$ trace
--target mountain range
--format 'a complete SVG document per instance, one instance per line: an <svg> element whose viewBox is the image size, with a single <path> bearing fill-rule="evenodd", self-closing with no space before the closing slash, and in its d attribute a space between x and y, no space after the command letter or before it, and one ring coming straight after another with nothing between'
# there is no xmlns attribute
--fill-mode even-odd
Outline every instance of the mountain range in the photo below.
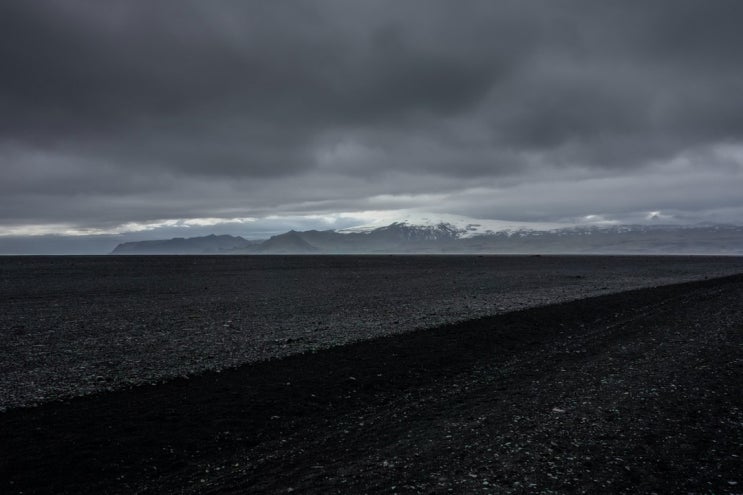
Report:
<svg viewBox="0 0 743 495"><path fill-rule="evenodd" d="M743 226L720 224L670 225L587 225L561 226L552 224L526 225L503 222L491 225L476 221L464 221L460 218L454 221L424 220L414 223L406 219L381 226L372 225L340 230L325 230L291 231L263 240L248 240L238 236L221 235L121 243L110 254L123 255L170 254L712 254L743 255Z"/></svg>

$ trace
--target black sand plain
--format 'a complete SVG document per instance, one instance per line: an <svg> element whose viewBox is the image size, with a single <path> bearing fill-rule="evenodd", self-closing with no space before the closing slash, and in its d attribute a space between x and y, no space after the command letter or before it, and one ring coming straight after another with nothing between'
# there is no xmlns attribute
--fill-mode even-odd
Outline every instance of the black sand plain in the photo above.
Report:
<svg viewBox="0 0 743 495"><path fill-rule="evenodd" d="M743 272L743 260L734 258L504 257L365 257L271 258L274 277L261 278L254 259L185 258L160 260L91 258L28 259L3 263L3 386L16 388L4 396L6 411L0 414L0 490L9 493L598 493L743 493L743 397L743 274L657 287L660 283ZM260 330L250 351L220 356L221 342L205 351L197 346L212 327L215 341L237 329L246 334L251 314L239 312L254 301L282 301L284 315L295 311L302 317L275 320L285 331L269 341ZM167 345L141 357L119 343L150 333L167 343L170 334L197 357L179 368L171 366L181 355L161 360L161 374L131 374L128 367L169 353ZM425 314L449 301L435 316L452 322L412 330L403 313ZM351 316L363 330L335 346L331 322ZM246 285L280 286L275 296L246 291ZM84 360L84 352L111 357L97 369ZM210 323L189 332L171 330L193 320ZM82 361L86 368L64 372L61 366ZM174 322L168 318L185 309L192 311ZM232 346L248 346L249 340L230 340ZM96 374L89 387L84 369ZM15 284L24 274L37 280ZM311 325L313 339L299 332ZM460 318L467 308L478 318ZM218 326L227 311L231 324ZM348 298L344 291L363 286ZM21 342L39 347L21 350ZM38 379L13 382L9 377ZM485 301L469 303L478 294Z"/></svg>

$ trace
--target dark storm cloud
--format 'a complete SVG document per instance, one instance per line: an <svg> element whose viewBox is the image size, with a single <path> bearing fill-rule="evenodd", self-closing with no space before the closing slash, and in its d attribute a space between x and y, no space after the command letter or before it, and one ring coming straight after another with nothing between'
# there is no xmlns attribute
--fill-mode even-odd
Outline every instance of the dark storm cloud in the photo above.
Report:
<svg viewBox="0 0 743 495"><path fill-rule="evenodd" d="M8 74L2 82L4 105L8 111L5 130L25 132L63 131L128 130L128 126L152 123L201 131L234 123L208 121L209 117L236 118L248 127L274 125L286 127L346 124L400 116L408 110L422 107L436 113L453 112L489 88L490 61L472 60L438 52L435 47L413 47L404 40L402 27L366 25L365 19L349 19L346 27L334 25L332 12L317 12L322 4L275 5L223 3L210 7L188 2L156 2L144 4L119 4L112 15L109 3L60 2L41 9L39 4L5 5L1 32L4 64ZM181 117L193 117L194 121L180 122Z"/></svg>
<svg viewBox="0 0 743 495"><path fill-rule="evenodd" d="M318 202L337 207L363 207L386 195L455 193L476 186L540 182L554 170L578 168L604 174L641 174L648 167L697 152L699 167L716 168L714 148L743 142L743 1L503 1L250 2L232 1L10 1L0 3L0 165L3 175L0 223L43 223L64 218L84 225L156 219L177 215L205 216L317 208ZM454 203L462 211L477 211L477 205Z"/></svg>

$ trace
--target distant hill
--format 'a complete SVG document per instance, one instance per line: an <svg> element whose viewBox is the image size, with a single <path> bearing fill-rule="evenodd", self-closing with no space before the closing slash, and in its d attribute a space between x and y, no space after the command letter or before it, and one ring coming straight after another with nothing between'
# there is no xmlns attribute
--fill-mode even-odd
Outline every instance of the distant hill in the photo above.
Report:
<svg viewBox="0 0 743 495"><path fill-rule="evenodd" d="M743 255L743 227L732 225L714 225L706 224L679 226L667 225L611 225L575 226L546 229L509 226L506 230L495 231L472 224L463 227L449 223L416 225L403 221L380 227L347 230L339 232L331 230L290 231L263 241L248 241L240 237L214 235L203 237L125 243L118 246L111 254L387 254L650 254L716 254Z"/></svg>
<svg viewBox="0 0 743 495"><path fill-rule="evenodd" d="M261 253L282 254L311 254L320 252L320 250L305 240L300 232L292 231L280 235L274 236L257 246L256 251Z"/></svg>
<svg viewBox="0 0 743 495"><path fill-rule="evenodd" d="M255 244L239 236L221 235L213 235L190 238L175 238L167 240L160 240L120 243L110 254L122 255L163 254L226 254L233 253L239 250L246 249Z"/></svg>

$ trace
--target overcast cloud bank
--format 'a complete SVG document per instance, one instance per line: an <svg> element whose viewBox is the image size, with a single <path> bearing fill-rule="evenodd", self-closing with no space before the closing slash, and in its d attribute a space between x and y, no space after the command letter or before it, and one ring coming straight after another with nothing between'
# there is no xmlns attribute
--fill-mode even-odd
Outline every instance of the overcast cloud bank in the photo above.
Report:
<svg viewBox="0 0 743 495"><path fill-rule="evenodd" d="M253 237L290 228L347 228L366 211L424 210L517 221L574 221L591 217L627 222L655 216L671 222L717 221L741 224L743 207L743 3L734 0L626 2L563 1L461 2L442 1L376 2L323 1L282 3L223 1L94 2L90 1L31 2L13 0L0 3L0 171L0 234L7 239L39 234L128 236L132 239L167 237L175 228L198 236L205 230Z"/></svg>

